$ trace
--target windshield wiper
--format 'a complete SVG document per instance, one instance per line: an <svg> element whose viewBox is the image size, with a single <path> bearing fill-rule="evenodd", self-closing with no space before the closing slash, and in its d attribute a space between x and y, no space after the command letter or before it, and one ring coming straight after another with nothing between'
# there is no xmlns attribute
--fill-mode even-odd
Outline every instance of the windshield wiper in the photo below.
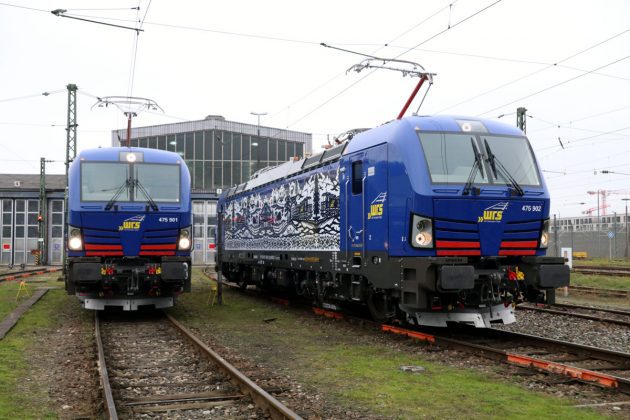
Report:
<svg viewBox="0 0 630 420"><path fill-rule="evenodd" d="M150 206L153 211L158 211L158 206L150 196L144 187L140 182L139 179L135 179L135 184L138 188L144 195L147 199L148 202Z"/></svg>
<svg viewBox="0 0 630 420"><path fill-rule="evenodd" d="M119 196L125 188L129 188L132 182L128 177L117 190L115 193L106 205L104 210L108 211L112 208L114 204L117 200Z"/></svg>
<svg viewBox="0 0 630 420"><path fill-rule="evenodd" d="M473 150L474 156L474 161L466 183L463 190L462 195L468 195L472 187L472 185L476 177L477 171L479 171L483 179L484 175L481 156L479 151L474 141L473 137L471 137L471 145Z"/></svg>
<svg viewBox="0 0 630 420"><path fill-rule="evenodd" d="M503 179L507 181L516 191L520 196L524 196L524 191L518 183L504 166L492 152L486 138L484 139L484 143L488 158L487 158L493 172L495 178L497 178L497 172L501 175Z"/></svg>

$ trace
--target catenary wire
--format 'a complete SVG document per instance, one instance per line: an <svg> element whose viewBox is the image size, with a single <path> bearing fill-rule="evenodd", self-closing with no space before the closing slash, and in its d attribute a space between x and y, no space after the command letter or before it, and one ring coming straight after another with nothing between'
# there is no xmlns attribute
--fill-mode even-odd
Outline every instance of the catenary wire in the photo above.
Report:
<svg viewBox="0 0 630 420"><path fill-rule="evenodd" d="M534 71L523 76L517 78L474 96L459 102L455 104L444 108L437 112L438 114L455 107L471 101L508 86L557 66L560 64L578 56L617 38L629 32L630 32L630 29L625 30L597 43L590 46L554 63L549 64L545 67ZM507 105L509 105L522 99L514 101L478 115L483 115ZM593 73L597 70L593 71L586 71L582 75Z"/></svg>
<svg viewBox="0 0 630 420"><path fill-rule="evenodd" d="M445 29L427 38L410 49L399 54L392 58L397 59L401 57L416 48L430 41L476 16L501 2L503 0L497 0L492 3L473 13L452 25L450 25ZM377 70L373 70L340 91L325 101L291 123L287 125L287 128L296 124L311 115L322 107L343 94L374 73Z"/></svg>
<svg viewBox="0 0 630 420"><path fill-rule="evenodd" d="M570 78L546 87L535 92L521 97L517 99L501 105L486 111L476 115L481 116L498 110L504 107L534 96L578 79L602 69L613 65L628 59L630 55L614 60L587 72Z"/></svg>
<svg viewBox="0 0 630 420"><path fill-rule="evenodd" d="M34 11L49 13L50 13L50 10L47 10L30 7L13 4L1 2L0 5L3 6L11 7L29 10Z"/></svg>
<svg viewBox="0 0 630 420"><path fill-rule="evenodd" d="M44 96L45 97L59 93L64 91L64 89L60 89L58 90L50 91L46 91L41 93L21 96L17 97L10 98L0 99L0 103L10 102L22 100L27 99L36 98Z"/></svg>

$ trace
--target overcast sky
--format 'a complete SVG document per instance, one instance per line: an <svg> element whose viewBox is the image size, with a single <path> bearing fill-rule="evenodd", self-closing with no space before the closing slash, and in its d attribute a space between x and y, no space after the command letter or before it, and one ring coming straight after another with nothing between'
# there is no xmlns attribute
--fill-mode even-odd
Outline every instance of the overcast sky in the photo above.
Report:
<svg viewBox="0 0 630 420"><path fill-rule="evenodd" d="M64 173L68 83L78 84L78 149L110 145L111 130L126 127L125 117L119 109L93 107L97 96L133 96L150 98L163 108L164 113L142 112L133 120L134 127L201 119L210 114L221 114L228 120L257 123L251 112L265 112L260 125L313 132L315 153L327 138L352 128L375 126L395 118L417 81L390 71L345 73L363 57L319 46L321 42L362 53L414 61L438 75L419 113L424 114L451 114L498 118L515 125L517 106L528 108L527 133L552 192L552 213L574 217L597 204L597 196L586 191L610 190L608 211L625 212L624 198L630 198L630 1L533 0L316 1L226 1L106 0L78 1L10 0L0 3L0 173L39 173L40 156L56 161L48 164L49 173ZM143 21L141 32L54 16L52 9L67 9L67 15L132 27ZM603 169L619 173L602 174Z"/></svg>

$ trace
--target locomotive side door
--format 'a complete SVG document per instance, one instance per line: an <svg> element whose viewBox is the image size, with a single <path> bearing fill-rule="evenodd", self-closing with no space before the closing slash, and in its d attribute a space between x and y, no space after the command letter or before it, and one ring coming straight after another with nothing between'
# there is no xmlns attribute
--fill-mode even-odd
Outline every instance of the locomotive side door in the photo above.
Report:
<svg viewBox="0 0 630 420"><path fill-rule="evenodd" d="M373 262L377 262L384 258L386 253L388 232L388 221L389 215L387 210L388 190L388 151L386 143L378 146L368 149L364 161L365 180L363 193L365 202L364 214L363 214L365 226L365 245L364 249L366 253L365 257L370 259Z"/></svg>
<svg viewBox="0 0 630 420"><path fill-rule="evenodd" d="M345 259L350 262L351 266L355 268L361 267L364 258L365 246L364 236L365 228L365 222L364 218L365 212L364 188L366 177L365 152L358 152L354 154L349 155L343 164L343 169L344 175L341 183L343 206L344 210L341 215L345 222L342 226L341 237L343 238L341 242L342 250L345 250Z"/></svg>

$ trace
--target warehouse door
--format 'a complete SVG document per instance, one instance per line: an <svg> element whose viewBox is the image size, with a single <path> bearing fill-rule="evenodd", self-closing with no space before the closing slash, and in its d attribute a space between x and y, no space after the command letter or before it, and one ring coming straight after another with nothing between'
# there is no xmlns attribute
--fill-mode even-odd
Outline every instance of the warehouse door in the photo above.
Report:
<svg viewBox="0 0 630 420"><path fill-rule="evenodd" d="M204 208L204 201L193 201L192 205L193 213L193 240L192 263L194 265L201 265L205 264L204 257L204 249L203 249L205 225L204 224L205 219Z"/></svg>
<svg viewBox="0 0 630 420"><path fill-rule="evenodd" d="M4 199L0 201L0 265L8 265L12 264L13 234L13 200L9 199Z"/></svg>
<svg viewBox="0 0 630 420"><path fill-rule="evenodd" d="M63 257L64 237L64 200L59 199L57 200L51 200L48 207L48 219L50 222L48 226L48 256L47 263L50 265L61 265Z"/></svg>
<svg viewBox="0 0 630 420"><path fill-rule="evenodd" d="M13 265L36 265L35 251L38 249L38 240L39 228L38 224L39 204L39 200L35 199L33 200L17 199L15 203L14 220L15 222L13 244Z"/></svg>
<svg viewBox="0 0 630 420"><path fill-rule="evenodd" d="M193 204L193 242L192 261L193 265L211 265L215 264L216 258L215 235L217 219L216 208L216 202L212 201L194 201Z"/></svg>

